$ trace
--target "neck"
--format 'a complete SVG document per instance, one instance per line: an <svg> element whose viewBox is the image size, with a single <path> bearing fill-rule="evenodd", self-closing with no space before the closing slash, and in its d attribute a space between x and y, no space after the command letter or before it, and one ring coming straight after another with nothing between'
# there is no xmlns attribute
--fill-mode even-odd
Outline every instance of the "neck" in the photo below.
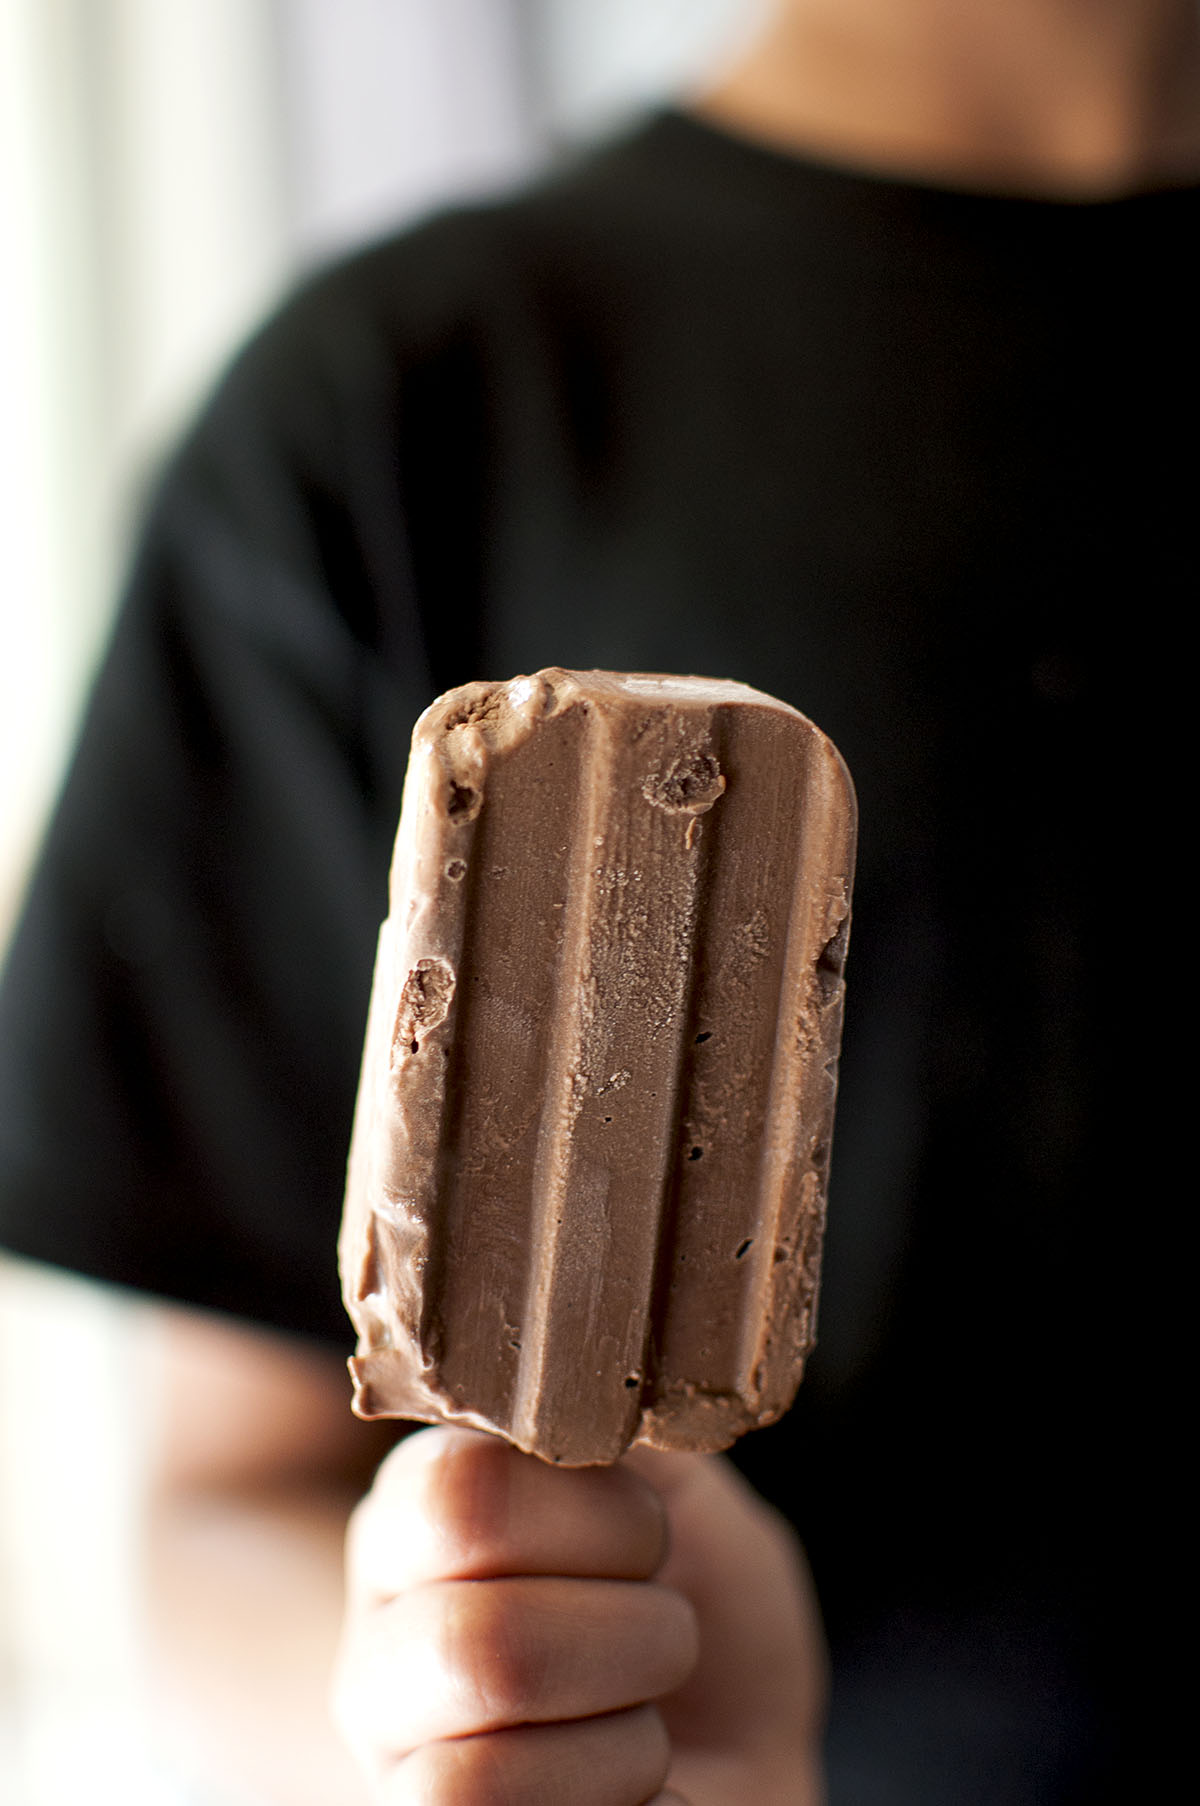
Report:
<svg viewBox="0 0 1200 1806"><path fill-rule="evenodd" d="M1195 0L778 0L766 30L740 62L698 100L697 110L720 126L784 148L892 173L974 188L1084 198L1111 196L1200 177L1200 4Z"/></svg>

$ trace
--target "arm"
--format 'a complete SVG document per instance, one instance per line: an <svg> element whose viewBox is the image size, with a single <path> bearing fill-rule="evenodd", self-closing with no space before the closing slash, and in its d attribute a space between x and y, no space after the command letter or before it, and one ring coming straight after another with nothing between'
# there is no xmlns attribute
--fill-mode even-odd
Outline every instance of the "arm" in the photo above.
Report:
<svg viewBox="0 0 1200 1806"><path fill-rule="evenodd" d="M344 1368L336 1356L300 1342L251 1330L234 1320L164 1308L157 1315L155 1374L158 1409L146 1542L148 1600L159 1711L169 1723L169 1740L198 1774L237 1797L249 1791L279 1806L363 1806L366 1793L332 1726L326 1700L342 1605L342 1549L347 1515L394 1436L353 1420Z"/></svg>

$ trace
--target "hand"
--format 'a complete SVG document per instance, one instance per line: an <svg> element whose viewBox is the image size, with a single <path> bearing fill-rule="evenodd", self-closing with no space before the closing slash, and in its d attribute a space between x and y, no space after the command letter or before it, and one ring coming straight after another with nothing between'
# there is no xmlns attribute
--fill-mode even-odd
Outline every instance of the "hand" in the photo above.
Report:
<svg viewBox="0 0 1200 1806"><path fill-rule="evenodd" d="M557 1470L472 1430L434 1429L414 1435L389 1456L350 1524L346 1622L335 1682L335 1715L382 1803L394 1806L504 1801L514 1806L629 1806L672 1800L705 1806L816 1806L821 1798L817 1749L824 1694L824 1655L803 1563L787 1529L721 1459L637 1451L613 1469Z"/></svg>

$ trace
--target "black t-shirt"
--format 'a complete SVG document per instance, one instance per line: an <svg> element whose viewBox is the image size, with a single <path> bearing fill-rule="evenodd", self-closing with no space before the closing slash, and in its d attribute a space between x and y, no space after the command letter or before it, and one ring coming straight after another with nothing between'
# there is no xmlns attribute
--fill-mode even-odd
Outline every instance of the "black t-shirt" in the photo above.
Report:
<svg viewBox="0 0 1200 1806"><path fill-rule="evenodd" d="M923 1698L951 1699L987 1644L1033 1738L1064 1778L995 1800L1101 1798L1078 1787L1107 1659L1094 1599L1113 1526L1100 1500L1107 1430L1129 1417L1120 1392L1131 1201L1163 1208L1145 1126L1159 1114L1159 1076L1130 1054L1154 1036L1152 923L1176 808L1170 740L1182 720L1177 628L1194 591L1192 542L1197 341L1188 272L1200 190L1076 205L941 191L800 162L668 114L516 201L452 213L314 279L243 353L163 479L11 960L0 1007L0 1236L16 1251L295 1331L346 1340L332 1256L371 963L412 720L450 684L555 664L734 676L791 700L834 736L860 791L861 843L820 1345L794 1413L742 1447L743 1464L806 1532L834 1634L866 1674L930 1675ZM985 1797L947 1769L914 1784L923 1802ZM968 1688L957 1719L988 1713Z"/></svg>

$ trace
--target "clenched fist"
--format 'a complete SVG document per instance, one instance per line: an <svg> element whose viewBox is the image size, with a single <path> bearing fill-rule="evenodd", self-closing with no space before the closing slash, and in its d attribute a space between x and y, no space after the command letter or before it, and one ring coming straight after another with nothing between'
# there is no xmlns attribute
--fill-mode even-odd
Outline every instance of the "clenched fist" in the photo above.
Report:
<svg viewBox="0 0 1200 1806"><path fill-rule="evenodd" d="M334 1690L337 1720L384 1806L629 1806L683 1800L698 1806L814 1806L821 1798L818 1747L825 1686L823 1646L805 1568L789 1530L721 1458L635 1452L612 1469L557 1470L477 1432L437 1428L414 1434L388 1457L350 1524L346 1618Z"/></svg>

